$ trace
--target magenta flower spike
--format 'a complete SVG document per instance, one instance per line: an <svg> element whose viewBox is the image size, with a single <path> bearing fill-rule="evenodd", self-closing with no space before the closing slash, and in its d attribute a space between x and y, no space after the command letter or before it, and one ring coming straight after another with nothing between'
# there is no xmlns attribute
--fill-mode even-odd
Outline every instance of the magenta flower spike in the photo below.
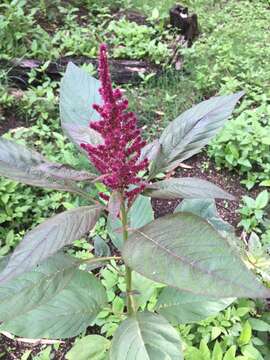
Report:
<svg viewBox="0 0 270 360"><path fill-rule="evenodd" d="M81 147L87 151L90 160L102 175L102 182L109 188L120 192L131 201L138 194L145 188L145 184L142 179L138 176L139 172L146 169L149 163L147 159L140 161L141 150L146 144L141 135L141 130L138 128L136 115L132 112L127 112L128 104L128 100L124 98L120 89L113 89L109 69L107 54L107 45L100 45L99 60L99 77L101 84L99 91L104 102L101 106L94 103L93 107L100 115L100 120L91 122L89 126L103 137L103 143L96 146L82 142ZM130 185L133 185L131 190Z"/></svg>

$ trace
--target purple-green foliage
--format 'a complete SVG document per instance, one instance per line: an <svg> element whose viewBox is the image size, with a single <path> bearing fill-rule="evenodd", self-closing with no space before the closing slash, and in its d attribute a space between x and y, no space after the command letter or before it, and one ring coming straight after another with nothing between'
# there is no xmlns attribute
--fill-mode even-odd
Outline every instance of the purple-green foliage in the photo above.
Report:
<svg viewBox="0 0 270 360"><path fill-rule="evenodd" d="M148 158L149 165L148 170L138 174L145 185L142 194L128 202L123 188L106 189L109 199L107 204L99 197L91 196L84 185L91 186L102 181L107 174L97 175L62 164L52 163L36 152L3 138L0 141L0 175L26 184L76 193L89 201L90 205L68 210L49 219L28 233L10 256L1 261L0 288L0 329L22 336L34 338L65 338L78 335L93 323L99 312L107 306L106 290L101 281L90 271L112 260L125 266L125 286L123 293L126 305L121 314L123 320L115 333L112 343L100 336L89 338L89 358L96 359L108 358L112 360L183 359L179 335L172 325L194 322L216 313L230 304L235 297L265 298L270 297L270 292L245 265L238 250L232 229L218 218L214 203L215 198L234 199L231 195L211 183L198 179L185 178L156 181L156 174L174 169L182 162L200 151L222 127L243 94L242 92L233 95L214 97L195 106L178 117L165 129L160 138L145 146L140 153L140 162ZM61 84L60 105L62 127L71 140L83 151L79 144L86 143L98 147L102 142L102 136L89 127L89 120L97 122L100 118L91 105L103 105L99 92L100 82L70 63ZM101 213L108 214L108 231L120 254L116 256L108 254L108 249L100 239L95 239L96 256L89 260L80 260L66 255L64 249L93 229ZM146 290L134 285L136 274L140 274L156 283L164 284L153 312L141 309L139 300ZM154 220L149 197L171 199L184 198L184 202L173 214ZM97 349L90 348L92 341ZM119 141L124 134L119 133Z"/></svg>

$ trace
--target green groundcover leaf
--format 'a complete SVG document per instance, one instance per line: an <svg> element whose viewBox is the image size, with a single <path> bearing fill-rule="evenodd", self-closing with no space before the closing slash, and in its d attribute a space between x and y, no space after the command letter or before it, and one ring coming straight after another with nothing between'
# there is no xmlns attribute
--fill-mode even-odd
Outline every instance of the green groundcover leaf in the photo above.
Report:
<svg viewBox="0 0 270 360"><path fill-rule="evenodd" d="M188 213L176 213L156 220L133 232L123 248L123 257L126 264L139 273L155 281L183 290L215 298L237 297L266 298L270 296L270 289L265 288L257 279L255 275L245 266L234 246L205 220L195 215Z"/></svg>
<svg viewBox="0 0 270 360"><path fill-rule="evenodd" d="M51 218L38 226L27 234L13 252L5 269L0 275L0 284L5 282L14 277L32 268L65 246L71 244L74 240L79 239L91 230L94 226L100 214L101 210L101 206L86 206L66 211Z"/></svg>
<svg viewBox="0 0 270 360"><path fill-rule="evenodd" d="M0 330L8 331L16 335L31 338L65 338L75 336L84 331L93 321L101 309L106 303L106 293L100 281L91 274L75 269L78 265L75 259L60 253L50 258L30 272L25 273L14 279L0 286L0 320L3 321Z"/></svg>
<svg viewBox="0 0 270 360"><path fill-rule="evenodd" d="M71 350L66 354L66 360L105 360L105 355L110 346L110 341L103 337L98 335L88 335L79 340L75 342L75 344Z"/></svg>
<svg viewBox="0 0 270 360"><path fill-rule="evenodd" d="M66 72L61 82L60 89L60 113L62 128L72 141L81 149L80 144L85 143L97 144L101 142L100 134L89 128L89 122L99 120L99 115L92 107L93 103L101 104L102 100L98 90L100 85L99 81L94 78L78 67L70 62L67 67Z"/></svg>
<svg viewBox="0 0 270 360"><path fill-rule="evenodd" d="M235 198L227 192L223 190L219 187L212 183L198 178L187 177L185 178L174 178L161 181L148 185L145 190L144 194L154 198L169 199L187 198L190 199L199 199L203 198L212 199L219 198L232 200Z"/></svg>
<svg viewBox="0 0 270 360"><path fill-rule="evenodd" d="M162 316L148 312L140 312L135 315L125 320L118 328L114 336L110 353L110 360L174 360L179 360L183 359L180 340L177 332Z"/></svg>
<svg viewBox="0 0 270 360"><path fill-rule="evenodd" d="M158 302L155 310L162 315L171 323L175 325L196 322L200 321L210 316L215 315L224 309L232 303L236 298L229 298L217 300L218 299L212 299L208 297L194 294L186 291L180 290L175 289L170 287L165 287L162 291L158 299Z"/></svg>
<svg viewBox="0 0 270 360"><path fill-rule="evenodd" d="M152 175L162 171L168 171L174 168L180 163L197 153L212 139L223 126L226 120L231 114L237 102L244 94L244 92L239 92L235 94L224 96L213 97L196 105L182 114L169 124L167 128L163 132L159 140L161 146L161 150L155 162L155 171Z"/></svg>
<svg viewBox="0 0 270 360"><path fill-rule="evenodd" d="M144 196L139 196L135 201L132 206L128 213L129 228L134 229L138 228L148 223L154 219L154 214L151 203L150 199ZM121 249L123 245L122 226L121 222L119 219L109 215L107 221L107 229L111 239L113 243L117 248Z"/></svg>
<svg viewBox="0 0 270 360"><path fill-rule="evenodd" d="M77 187L76 182L79 181L92 180L97 176L85 171L78 171L67 165L49 162L40 154L36 151L30 150L21 145L9 140L0 137L0 176L5 176L13 180L21 182L30 185L54 189L74 192L78 191L82 192L82 190Z"/></svg>

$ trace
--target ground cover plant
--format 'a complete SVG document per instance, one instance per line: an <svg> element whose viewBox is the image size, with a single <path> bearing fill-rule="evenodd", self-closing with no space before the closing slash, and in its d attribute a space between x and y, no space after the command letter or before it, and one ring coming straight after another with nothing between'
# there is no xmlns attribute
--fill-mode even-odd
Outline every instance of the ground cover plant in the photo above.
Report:
<svg viewBox="0 0 270 360"><path fill-rule="evenodd" d="M176 177L194 176L212 181L237 196L236 201L217 200L217 211L210 216L216 219L220 216L234 226L244 220L236 229L241 238L239 244L245 263L269 285L269 236L268 205L263 210L263 219L256 219L260 212L249 200L243 199L240 212L236 211L241 196L245 195L254 200L263 189L259 189L257 183L267 187L268 173L268 147L260 139L267 137L268 116L267 105L269 97L267 54L269 14L268 1L211 1L181 1L199 16L201 35L189 50L179 49L183 56L182 70L177 71L166 63L168 70L160 75L142 76L143 81L135 86L121 86L128 96L131 109L137 113L144 137L154 139L160 134L173 118L193 105L216 94L222 95L245 89L246 94L221 133L202 154L194 156L173 172ZM149 1L134 0L109 2L83 1L54 2L34 0L25 2L6 0L1 8L0 25L9 18L10 34L4 25L1 31L1 58L11 59L20 56L26 58L37 57L45 63L44 68L34 70L23 83L27 90L18 90L8 68L2 68L0 76L0 133L16 128L3 136L8 139L38 151L52 162L67 163L78 169L89 171L89 162L86 156L78 152L60 131L58 108L59 82L50 80L43 70L48 64L47 60L68 54L80 54L85 51L88 56L96 56L99 39L90 38L88 33L104 34L103 39L110 44L110 56L114 56L118 39L110 36L106 28L111 20L124 19L124 15L119 15L119 8L143 11L155 32L154 38L167 44L172 33L165 30L169 6L174 5L173 1ZM266 302L243 300L235 302L219 314L204 320L175 327L181 338L185 359L224 359L269 359L269 309ZM27 186L2 177L0 181L0 229L1 257L13 250L29 230L34 228L51 216L69 209L89 205L87 200L73 193ZM113 261L100 271L100 279L105 287L109 304L98 316L95 322L95 331L109 340L123 319L122 311L125 301L124 292L123 264L118 272ZM0 334L0 359L64 359L74 340L47 345L37 340L33 344L10 339ZM107 246L111 238L117 243L103 215L92 231L76 242L66 252L81 259L90 259L95 252L98 256L110 256L115 250ZM143 298L135 294L136 300L140 302L140 308L153 311L161 290L158 283L150 287L151 281L133 272L134 287L148 290ZM174 211L179 201L153 199L151 214L156 218ZM98 192L105 190L100 184L92 186L82 183L83 188L96 199ZM128 36L123 39L126 53L137 54L135 42L130 49ZM255 229L243 230L243 224L254 224L254 218L258 223ZM74 341L76 342L91 334L90 328ZM15 47L10 40L12 35L18 39ZM221 168L218 172L208 153ZM247 158L251 164L248 168L242 164ZM164 179L166 175L158 174L158 179ZM238 339L243 332L245 341ZM87 71L96 74L88 65ZM250 139L245 143L243 134ZM240 181L246 188L240 187Z"/></svg>
<svg viewBox="0 0 270 360"><path fill-rule="evenodd" d="M220 220L215 219L211 206L205 213L205 202L193 203L187 201L171 215L153 221L149 202L145 202L146 196L169 199L207 199L224 198L232 201L233 196L207 181L194 178L182 178L153 181L159 172L172 170L207 144L225 122L243 93L212 98L201 103L179 116L165 129L160 138L147 145L142 138L135 114L127 111L128 101L124 98L120 89L113 90L109 72L106 45L100 45L99 72L100 83L82 70L70 63L62 83L60 93L60 106L62 126L67 135L86 155L99 173L98 175L61 164L48 162L39 154L9 140L1 138L1 174L30 185L46 187L76 193L94 204L68 210L47 220L26 235L10 257L2 261L3 270L0 277L1 315L1 329L25 337L64 338L78 335L93 323L100 310L107 307L106 291L101 282L89 271L108 261L123 262L124 292L125 305L120 305L122 321L114 333L112 342L99 335L92 335L83 339L66 356L70 359L77 357L82 348L89 349L88 358L134 359L139 355L141 359L171 358L183 359L179 335L169 322L174 325L202 319L226 307L237 297L267 298L270 292L245 265L230 228ZM83 261L68 256L62 251L63 247L80 238L94 227L102 211L108 212L108 222L114 245L121 251L118 256L99 256ZM133 286L132 271L163 285L152 313L147 309L142 310L136 298L146 295ZM101 182L105 186L96 199L82 187L76 185L80 182ZM196 314L189 307L195 300ZM97 254L103 253L98 247L102 244L97 241ZM77 268L82 265L87 267L83 270Z"/></svg>

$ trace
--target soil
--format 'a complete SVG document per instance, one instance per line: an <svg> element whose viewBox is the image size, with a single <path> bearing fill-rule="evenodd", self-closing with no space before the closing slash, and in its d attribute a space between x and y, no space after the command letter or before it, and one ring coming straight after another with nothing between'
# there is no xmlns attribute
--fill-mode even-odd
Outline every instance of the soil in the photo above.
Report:
<svg viewBox="0 0 270 360"><path fill-rule="evenodd" d="M21 120L18 120L15 110L11 109L6 110L2 110L0 107L0 136L4 134L6 132L12 129L17 128L23 126L25 126L25 121Z"/></svg>
<svg viewBox="0 0 270 360"><path fill-rule="evenodd" d="M209 181L219 186L223 189L230 193L235 197L235 201L231 201L221 200L216 201L218 213L221 217L235 227L236 227L240 220L240 218L237 211L241 197L247 193L247 190L240 184L241 180L240 175L235 172L229 171L226 169L217 170L213 161L207 157L205 153L201 153L194 156L190 159L186 161L183 168L178 168L171 176L178 177L195 177ZM172 212L181 201L182 200L176 200L170 201L157 199L152 201L155 212L155 217L160 217ZM248 193L252 196L255 196L258 191L256 189Z"/></svg>
<svg viewBox="0 0 270 360"><path fill-rule="evenodd" d="M40 351L44 350L48 345L44 344L45 345L33 345L29 343L20 342L12 340L7 337L3 335L0 335L0 359L7 360L21 360L22 355L27 351L31 349L31 355L33 356L37 355ZM51 359L56 360L65 360L65 355L70 349L74 343L75 339L70 339L62 343L58 347L54 346L58 349L56 350L51 350Z"/></svg>

